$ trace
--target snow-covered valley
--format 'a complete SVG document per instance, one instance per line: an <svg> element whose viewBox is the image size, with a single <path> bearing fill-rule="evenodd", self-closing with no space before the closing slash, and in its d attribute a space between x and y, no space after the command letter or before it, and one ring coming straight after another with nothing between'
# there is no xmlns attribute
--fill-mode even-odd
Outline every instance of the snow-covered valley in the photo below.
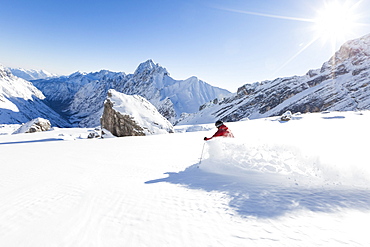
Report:
<svg viewBox="0 0 370 247"><path fill-rule="evenodd" d="M277 117L245 121L226 123L235 135L234 139L215 139L204 143L203 137L212 135L215 130L214 125L176 126L177 133L147 136L100 139L86 139L90 129L58 129L39 133L10 135L19 125L0 125L0 246L211 246L369 246L370 206L370 171L368 150L370 111L356 112L329 112L295 115L291 121L281 122Z"/></svg>

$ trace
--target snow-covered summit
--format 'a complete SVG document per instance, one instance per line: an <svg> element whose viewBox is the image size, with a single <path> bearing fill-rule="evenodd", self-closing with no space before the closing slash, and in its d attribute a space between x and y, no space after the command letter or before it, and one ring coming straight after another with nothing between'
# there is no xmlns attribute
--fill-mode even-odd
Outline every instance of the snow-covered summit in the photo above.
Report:
<svg viewBox="0 0 370 247"><path fill-rule="evenodd" d="M68 78L72 79L73 78L78 78L83 76L87 74L86 72L77 71L73 73L68 76Z"/></svg>
<svg viewBox="0 0 370 247"><path fill-rule="evenodd" d="M357 39L351 40L344 43L336 53L335 55L336 63L346 61L344 60L351 59L354 64L357 65L361 62L364 62L364 60L360 61L355 60L361 57L363 58L370 57L370 34L369 34Z"/></svg>
<svg viewBox="0 0 370 247"><path fill-rule="evenodd" d="M57 74L51 73L45 70L26 69L20 68L6 68L9 69L12 73L12 74L16 76L29 81L31 80L44 79L58 76Z"/></svg>
<svg viewBox="0 0 370 247"><path fill-rule="evenodd" d="M134 77L136 75L145 75L149 73L154 73L156 72L168 74L167 70L163 67L158 64L154 63L155 62L151 59L148 60L140 64L137 68L134 73Z"/></svg>

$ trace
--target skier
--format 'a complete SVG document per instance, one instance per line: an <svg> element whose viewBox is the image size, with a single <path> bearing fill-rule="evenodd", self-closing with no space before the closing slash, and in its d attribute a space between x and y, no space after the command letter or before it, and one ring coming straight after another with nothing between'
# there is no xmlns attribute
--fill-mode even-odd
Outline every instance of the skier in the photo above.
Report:
<svg viewBox="0 0 370 247"><path fill-rule="evenodd" d="M233 138L234 137L230 130L229 130L227 126L224 125L222 121L218 120L219 121L216 121L215 125L218 129L216 133L211 137L210 138L204 137L205 142L206 141L210 140L214 137L229 137Z"/></svg>

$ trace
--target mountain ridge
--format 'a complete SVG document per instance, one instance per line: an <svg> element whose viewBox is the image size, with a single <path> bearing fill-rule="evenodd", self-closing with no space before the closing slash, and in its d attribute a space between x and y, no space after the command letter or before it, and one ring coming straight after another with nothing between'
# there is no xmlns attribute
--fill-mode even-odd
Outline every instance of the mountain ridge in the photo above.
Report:
<svg viewBox="0 0 370 247"><path fill-rule="evenodd" d="M15 68L7 67L7 69L11 71L13 75L28 81L32 80L43 79L54 77L56 77L59 75L52 73L51 73L45 70L28 69L20 68Z"/></svg>
<svg viewBox="0 0 370 247"><path fill-rule="evenodd" d="M212 122L220 119L224 121L238 121L246 118L253 119L281 115L286 111L299 112L342 111L370 109L370 33L358 39L348 41L326 62L318 69L309 70L305 75L280 78L250 84L246 84L238 88L237 92L230 97L226 98L222 101L217 101L209 102L201 107L201 111L180 120L178 124L192 124Z"/></svg>
<svg viewBox="0 0 370 247"><path fill-rule="evenodd" d="M99 119L103 110L103 103L106 98L109 89L113 89L119 92L129 95L139 95L145 98L156 107L163 116L173 123L184 113L193 113L199 110L199 106L212 99L225 97L231 93L227 90L212 86L201 80L196 77L191 77L185 80L176 80L171 77L167 69L149 59L139 65L133 74L126 74L123 72L113 72L106 70L88 73L75 72L69 76L65 76L32 81L33 84L44 93L49 104L59 113L69 118L72 123L81 127L94 127L99 125Z"/></svg>
<svg viewBox="0 0 370 247"><path fill-rule="evenodd" d="M174 124L194 124L209 123L217 120L230 121L237 121L248 118L253 119L280 115L289 110L294 113L299 112L339 111L360 110L370 109L370 34L345 42L335 54L319 68L309 70L305 75L280 78L247 84L238 88L237 92L232 94L226 90L214 87L195 77L191 77L185 80L176 80L171 77L167 69L150 59L140 64L133 74L104 70L88 73L78 71L68 76L62 76L45 79L32 80L32 84L16 77L8 70L0 67L0 78L3 85L0 97L3 117L11 112L4 114L5 110L25 111L22 118L12 120L17 123L28 120L38 112L44 112L40 116L45 118L45 114L50 111L49 106L53 109L50 114L50 118L61 118L57 113L68 119L73 126L84 127L94 127L99 125L99 120L103 111L103 103L106 98L109 88L128 95L141 95L157 108L159 112ZM18 97L25 101L17 108L8 98L14 99ZM23 86L17 90L15 86L9 90L9 85L16 85L20 79ZM19 95L17 91L22 91L24 87L31 97ZM33 103L32 107L28 106L25 102ZM38 105L33 104L39 101L44 104ZM49 119L55 123L57 119ZM10 117L6 122L11 122ZM38 111L36 107L43 109Z"/></svg>

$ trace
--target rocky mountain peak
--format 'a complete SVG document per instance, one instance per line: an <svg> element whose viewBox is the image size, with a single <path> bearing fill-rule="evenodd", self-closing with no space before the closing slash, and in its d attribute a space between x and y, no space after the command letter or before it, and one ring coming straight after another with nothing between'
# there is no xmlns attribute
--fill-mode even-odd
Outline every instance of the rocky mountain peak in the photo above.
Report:
<svg viewBox="0 0 370 247"><path fill-rule="evenodd" d="M351 62L352 65L360 65L370 57L370 34L357 39L353 40L347 42L340 47L339 51L337 51L333 57L328 61L332 65L336 65L342 63L346 61Z"/></svg>
<svg viewBox="0 0 370 247"><path fill-rule="evenodd" d="M90 75L95 76L95 77L100 79L105 78L111 78L119 76L123 77L127 75L123 72L114 72L107 70L104 69L97 72L87 74Z"/></svg>
<svg viewBox="0 0 370 247"><path fill-rule="evenodd" d="M68 76L70 78L76 78L81 77L87 74L87 73L79 71L77 71L73 73Z"/></svg>
<svg viewBox="0 0 370 247"><path fill-rule="evenodd" d="M5 68L0 64L0 78L7 78L12 76L11 72Z"/></svg>
<svg viewBox="0 0 370 247"><path fill-rule="evenodd" d="M138 77L146 76L150 75L154 73L162 73L168 75L168 71L163 67L158 64L158 62L156 65L152 59L150 59L140 64L137 68L134 73L134 76L140 76Z"/></svg>

